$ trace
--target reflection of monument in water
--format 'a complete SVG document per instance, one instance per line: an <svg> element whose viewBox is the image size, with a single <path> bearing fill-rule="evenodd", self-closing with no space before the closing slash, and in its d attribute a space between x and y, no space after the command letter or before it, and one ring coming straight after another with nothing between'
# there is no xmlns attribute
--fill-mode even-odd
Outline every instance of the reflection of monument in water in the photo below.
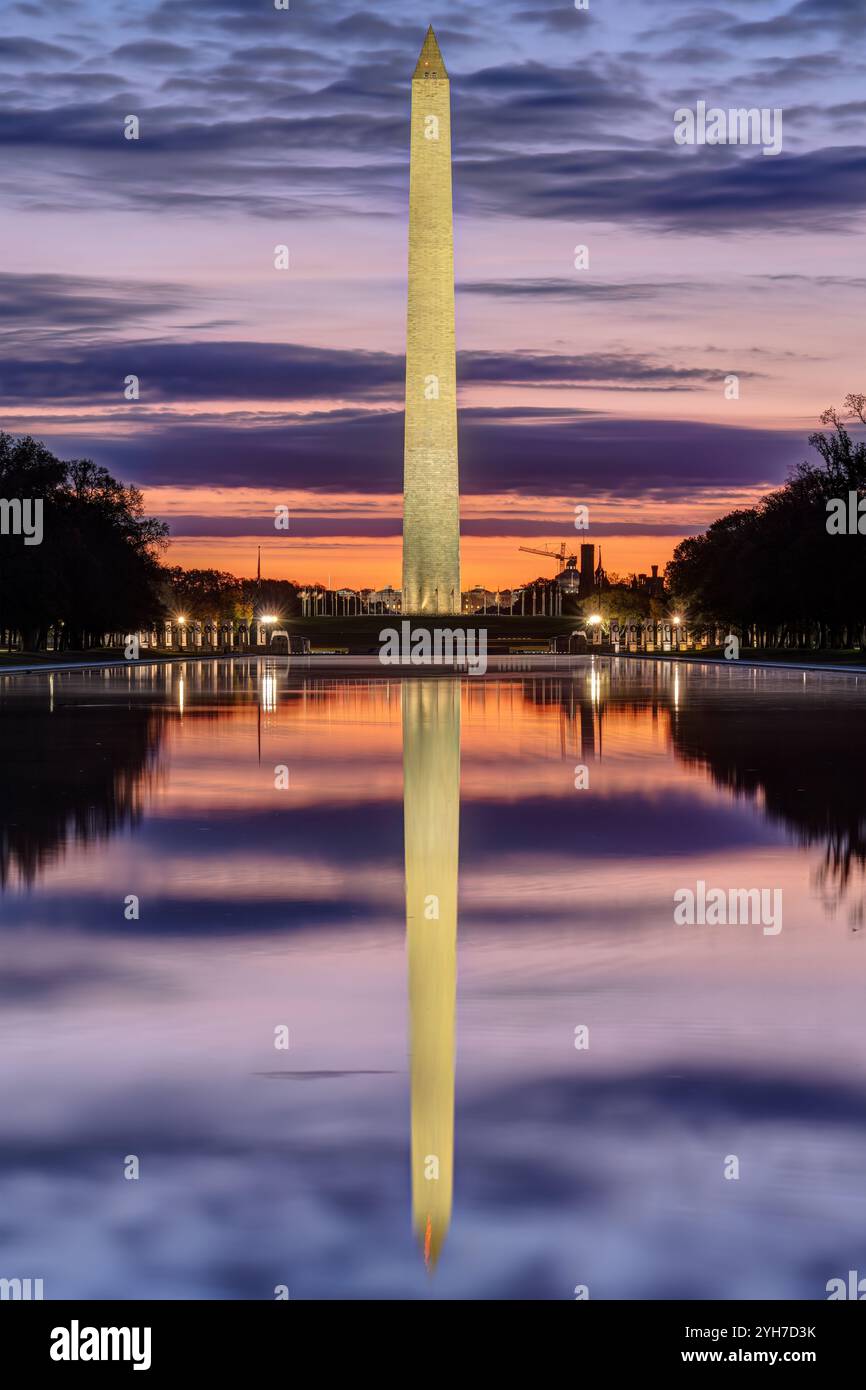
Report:
<svg viewBox="0 0 866 1390"><path fill-rule="evenodd" d="M402 691L405 874L410 1026L411 1146L413 1222L429 1268L435 1266L450 1223L453 1180L457 914L460 776L460 682L446 679L404 680Z"/></svg>

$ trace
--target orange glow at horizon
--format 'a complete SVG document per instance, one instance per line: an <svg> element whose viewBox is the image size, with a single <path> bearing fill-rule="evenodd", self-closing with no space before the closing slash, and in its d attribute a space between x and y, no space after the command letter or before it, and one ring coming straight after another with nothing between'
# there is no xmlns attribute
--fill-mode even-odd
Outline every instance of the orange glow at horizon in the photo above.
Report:
<svg viewBox="0 0 866 1390"><path fill-rule="evenodd" d="M298 489L174 487L147 488L144 499L147 511L167 521L173 535L164 559L187 568L216 568L244 578L255 575L259 545L262 549L263 577L352 588L401 587L400 494L324 493ZM554 559L521 553L521 547L556 551L564 540L567 550L577 554L582 542L600 547L605 571L622 575L649 573L655 563L662 573L680 539L703 531L718 516L734 508L754 505L763 489L720 488L703 492L699 500L687 506L649 498L589 497L590 531L574 530L574 499L562 496L464 495L461 500L461 523L495 527L495 535L463 534L461 541L461 586L465 590L481 585L492 590L519 586L540 577L554 578L559 566ZM275 532L272 525L275 507L289 507L290 530ZM363 533L387 522L393 534L381 536ZM226 519L233 523L241 534L217 535ZM610 534L594 534L593 526L608 529ZM323 526L332 527L337 534L322 534Z"/></svg>
<svg viewBox="0 0 866 1390"><path fill-rule="evenodd" d="M166 563L191 568L215 568L247 579L255 575L258 545L262 546L262 575L264 579L286 579L305 584L324 584L331 588L382 588L389 585L399 589L401 581L402 537L376 538L337 536L326 538L301 538L285 542L264 540L259 535L233 537L180 537L172 542L164 558ZM461 541L461 583L464 591L480 585L491 590L517 587L541 577L554 578L560 569L557 561L520 553L521 545L541 549L558 548L562 534L538 536L463 537ZM680 536L608 536L598 539L589 534L578 538L578 542L600 544L605 571L618 574L650 573L651 565L658 564L662 574Z"/></svg>

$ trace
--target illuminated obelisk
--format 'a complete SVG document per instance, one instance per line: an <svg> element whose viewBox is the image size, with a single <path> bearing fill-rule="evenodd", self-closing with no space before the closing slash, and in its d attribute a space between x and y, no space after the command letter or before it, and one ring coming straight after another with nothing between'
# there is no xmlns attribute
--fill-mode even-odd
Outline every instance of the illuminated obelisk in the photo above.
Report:
<svg viewBox="0 0 866 1390"><path fill-rule="evenodd" d="M429 1269L435 1266L451 1220L454 1136L456 975L460 777L460 683L452 680L405 679L402 690L405 875L410 1027L411 1144L413 1223Z"/></svg>
<svg viewBox="0 0 866 1390"><path fill-rule="evenodd" d="M405 614L460 613L459 521L450 103L450 83L432 26L426 36L412 82L408 287L405 424L402 609Z"/></svg>

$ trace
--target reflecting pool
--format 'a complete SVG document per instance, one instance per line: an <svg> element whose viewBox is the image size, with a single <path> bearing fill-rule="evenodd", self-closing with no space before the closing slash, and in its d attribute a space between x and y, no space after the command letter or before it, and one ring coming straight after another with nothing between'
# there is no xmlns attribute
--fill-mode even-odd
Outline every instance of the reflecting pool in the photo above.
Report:
<svg viewBox="0 0 866 1390"><path fill-rule="evenodd" d="M866 677L599 658L478 678L317 674L283 658L0 676L2 1040L0 1083L0 1277L43 1278L46 1298L274 1298L498 1298L695 1298L825 1298L826 1281L866 1267L866 928L863 917L866 852ZM776 935L754 921L677 924L674 895L702 883L713 890L779 889L784 923Z"/></svg>

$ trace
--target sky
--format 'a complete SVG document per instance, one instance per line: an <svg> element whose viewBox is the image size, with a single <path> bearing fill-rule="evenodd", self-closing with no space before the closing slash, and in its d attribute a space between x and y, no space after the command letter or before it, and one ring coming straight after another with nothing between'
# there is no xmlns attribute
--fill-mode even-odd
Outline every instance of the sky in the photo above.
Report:
<svg viewBox="0 0 866 1390"><path fill-rule="evenodd" d="M593 1L582 11L570 0L390 0L386 3L245 0L145 0L126 8L103 0L7 0L0 18L0 428L38 436L63 457L89 456L143 489L148 510L170 523L169 562L254 574L258 545L265 575L338 585L399 585L410 79L428 23L434 23L452 83L463 585L512 586L557 567L518 548L599 543L607 569L627 574L667 562L677 541L778 483L804 458L821 410L866 387L863 358L866 65L863 0ZM758 145L677 145L674 112L698 104L782 111L783 151L767 156ZM590 532L574 531L575 506L589 507ZM274 530L276 506L290 508L290 530ZM289 270L274 268L275 246L289 247ZM139 139L123 138L128 115L139 117ZM123 397L129 375L140 378L139 400ZM588 247L589 266L576 269L575 247Z"/></svg>

